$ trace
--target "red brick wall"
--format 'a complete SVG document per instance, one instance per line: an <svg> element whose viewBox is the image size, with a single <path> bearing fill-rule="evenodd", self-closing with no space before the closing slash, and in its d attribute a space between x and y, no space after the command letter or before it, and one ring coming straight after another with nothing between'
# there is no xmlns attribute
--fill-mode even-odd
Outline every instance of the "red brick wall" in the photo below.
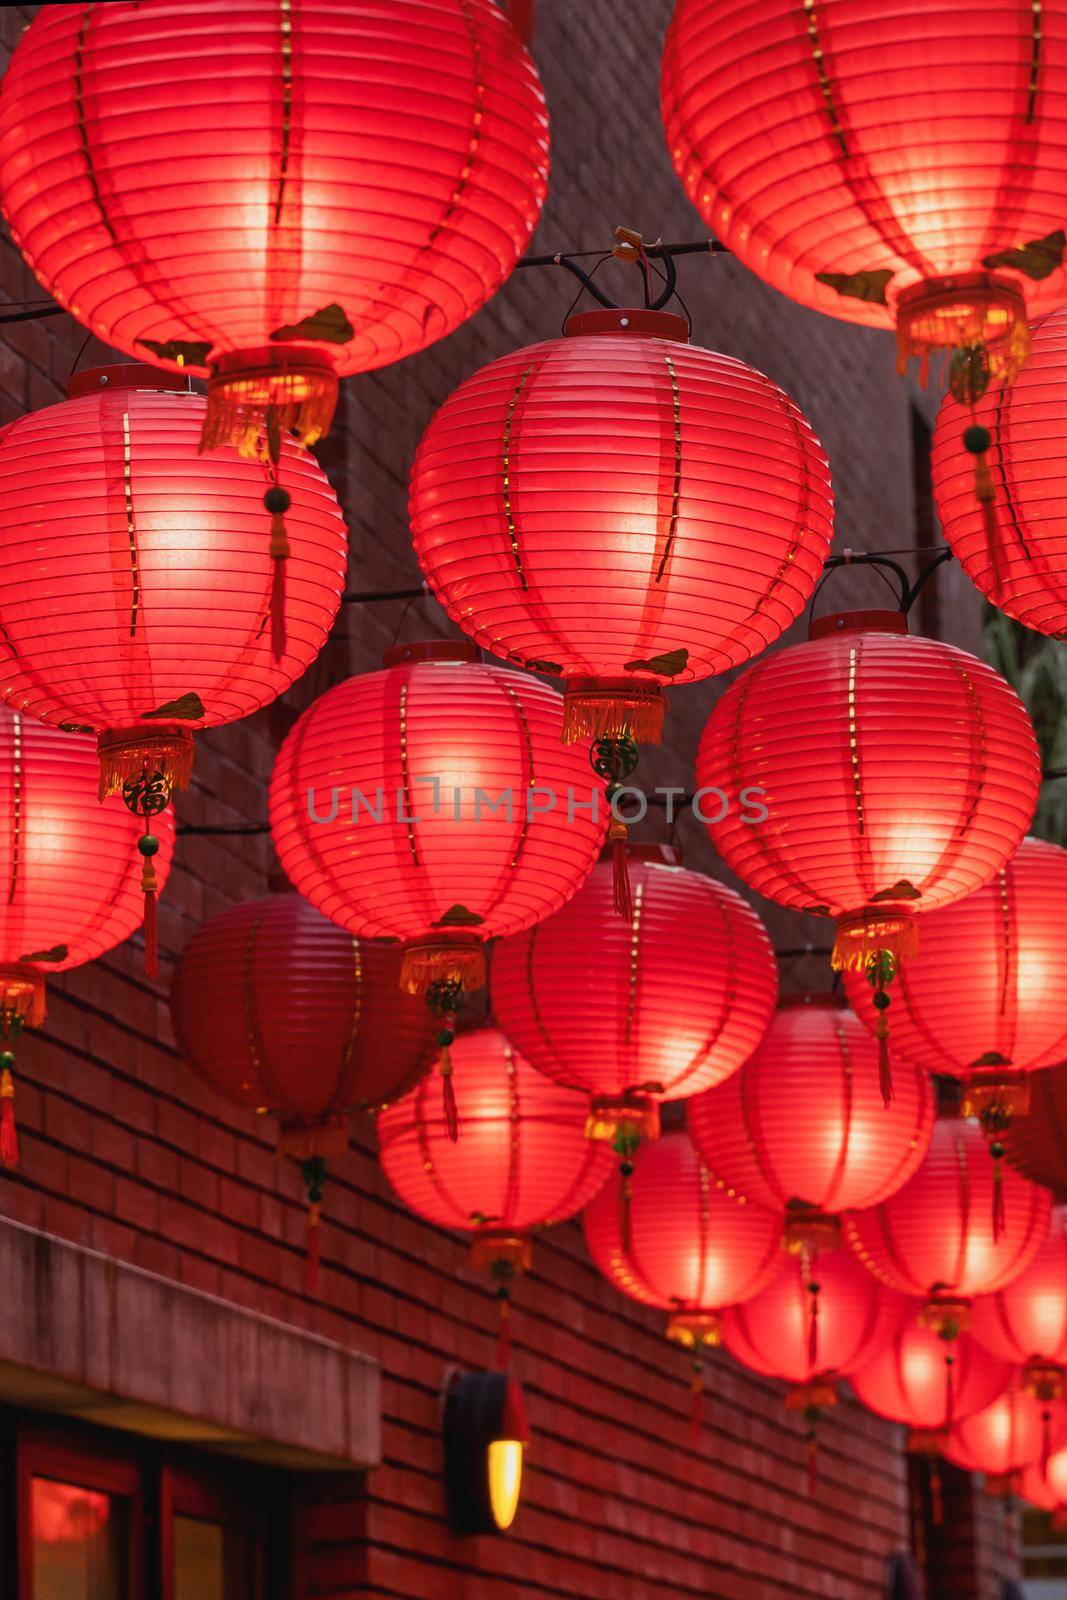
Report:
<svg viewBox="0 0 1067 1600"><path fill-rule="evenodd" d="M821 1489L814 1504L805 1499L802 1427L782 1410L779 1389L722 1358L709 1363L708 1424L699 1458L687 1448L687 1363L663 1341L661 1319L616 1296L591 1267L575 1224L538 1243L533 1271L515 1291L515 1365L529 1399L533 1434L524 1507L510 1540L456 1542L443 1526L437 1403L446 1366L490 1363L493 1303L456 1238L415 1220L387 1192L374 1162L372 1129L362 1126L329 1191L321 1300L303 1295L304 1204L296 1172L275 1162L266 1128L228 1109L181 1066L170 1032L165 989L174 958L195 926L230 901L262 892L273 855L264 838L184 838L161 911L162 982L146 984L135 946L53 983L47 1024L21 1048L19 1104L24 1164L0 1186L0 1209L19 1219L344 1341L380 1359L384 1367L385 1463L365 1487L306 1485L299 1517L301 1593L350 1600L358 1594L409 1600L671 1600L789 1595L875 1600L887 1551L906 1544L906 1475L899 1434L844 1402L823 1426ZM727 259L684 261L680 278L697 339L752 361L785 385L805 408L831 455L839 498L841 543L864 549L913 545L911 390L894 376L891 338L849 329L792 306ZM657 60L669 0L624 7L615 0L542 0L536 46L553 114L554 176L540 248L607 244L618 221L669 239L701 237L667 161L658 119ZM344 502L352 533L351 583L361 588L396 587L417 578L405 527L406 470L433 407L470 371L509 347L554 333L573 293L569 279L547 271L520 273L487 310L446 342L397 368L350 383L323 459ZM177 806L186 824L262 820L273 750L297 710L345 671L373 669L401 619L399 605L347 609L328 651L284 706L200 740L195 788ZM59 399L85 335L64 317L5 329L0 340L0 421ZM676 695L663 750L643 762L645 783L687 781L696 738L717 690L707 684ZM972 642L978 611L964 583L950 573L941 580L941 616L948 635ZM861 570L837 580L823 604L879 604L879 581ZM39 293L8 243L0 245L0 291L13 301ZM716 870L699 830L687 818L679 829L690 863ZM446 629L432 601L412 609L403 636ZM5 49L34 8L6 6L0 14ZM806 938L802 921L769 911L779 943ZM989 1581L983 1589L954 1588L953 1600L987 1600ZM299 1373L277 1375L300 1405ZM793 968L788 983L826 975ZM91 341L84 364L107 355Z"/></svg>

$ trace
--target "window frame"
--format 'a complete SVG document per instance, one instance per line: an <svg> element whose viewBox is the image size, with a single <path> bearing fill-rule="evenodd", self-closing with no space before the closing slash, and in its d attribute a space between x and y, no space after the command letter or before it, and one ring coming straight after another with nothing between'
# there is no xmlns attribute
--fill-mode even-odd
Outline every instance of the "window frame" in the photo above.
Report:
<svg viewBox="0 0 1067 1600"><path fill-rule="evenodd" d="M144 1475L135 1456L117 1448L109 1437L95 1438L61 1426L25 1422L18 1425L16 1443L17 1543L17 1581L15 1592L19 1600L33 1600L34 1570L34 1543L32 1505L32 1481L40 1476L124 1499L130 1503L125 1558L125 1600L145 1600L145 1516Z"/></svg>
<svg viewBox="0 0 1067 1600"><path fill-rule="evenodd" d="M267 1503L249 1493L236 1493L219 1469L204 1465L192 1469L185 1463L166 1459L161 1470L159 1496L159 1530L160 1600L174 1600L175 1516L183 1516L218 1524L225 1529L233 1529L249 1540L252 1552L249 1600L265 1600L270 1532ZM253 1488L252 1476L248 1476L245 1483L248 1490Z"/></svg>

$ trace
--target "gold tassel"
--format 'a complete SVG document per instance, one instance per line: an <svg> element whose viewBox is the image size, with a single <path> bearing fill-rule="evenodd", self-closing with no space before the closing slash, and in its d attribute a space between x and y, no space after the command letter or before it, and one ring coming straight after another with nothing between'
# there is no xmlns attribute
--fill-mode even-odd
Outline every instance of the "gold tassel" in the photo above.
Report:
<svg viewBox="0 0 1067 1600"><path fill-rule="evenodd" d="M273 410L280 432L292 434L305 447L313 444L328 432L337 403L338 379L331 365L307 350L287 351L282 347L245 356L239 353L224 356L213 365L208 386L207 408L200 443L201 452L228 444L249 459L263 459L267 410Z"/></svg>
<svg viewBox="0 0 1067 1600"><path fill-rule="evenodd" d="M189 730L162 724L155 728L110 730L98 736L98 751L100 770L98 797L101 801L142 777L145 772L160 774L163 781L170 789L186 789L191 779L194 755L193 735Z"/></svg>
<svg viewBox="0 0 1067 1600"><path fill-rule="evenodd" d="M487 980L485 949L480 940L460 943L442 940L411 944L403 953L400 981L400 987L410 994L424 995L437 984L457 984L465 991L472 992L482 988Z"/></svg>
<svg viewBox="0 0 1067 1600"><path fill-rule="evenodd" d="M0 1017L7 1019L7 1025L12 1031L21 1026L40 1027L46 1018L46 995L45 980L42 975L18 964L5 967L0 965ZM56 955L65 957L66 949L59 946ZM37 952L36 957L53 955L53 952Z"/></svg>
<svg viewBox="0 0 1067 1600"><path fill-rule="evenodd" d="M665 703L659 684L642 685L637 683L570 679L565 685L562 742L571 743L587 740L626 739L645 744L661 743Z"/></svg>
<svg viewBox="0 0 1067 1600"><path fill-rule="evenodd" d="M918 933L914 917L899 909L882 910L869 907L860 912L839 917L836 922L834 947L831 956L833 970L867 971L874 960L884 956L892 959L895 970L903 960L915 954L918 947Z"/></svg>

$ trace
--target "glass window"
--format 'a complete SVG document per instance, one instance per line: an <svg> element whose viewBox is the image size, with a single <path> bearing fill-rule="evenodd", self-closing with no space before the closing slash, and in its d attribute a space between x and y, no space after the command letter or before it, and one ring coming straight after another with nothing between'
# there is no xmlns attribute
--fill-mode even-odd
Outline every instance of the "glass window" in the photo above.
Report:
<svg viewBox="0 0 1067 1600"><path fill-rule="evenodd" d="M127 1506L122 1498L45 1477L32 1478L33 1600L126 1600L125 1562Z"/></svg>
<svg viewBox="0 0 1067 1600"><path fill-rule="evenodd" d="M174 1575L173 1600L251 1600L250 1567L252 1556L251 1541L242 1529L199 1517L175 1513L173 1521Z"/></svg>

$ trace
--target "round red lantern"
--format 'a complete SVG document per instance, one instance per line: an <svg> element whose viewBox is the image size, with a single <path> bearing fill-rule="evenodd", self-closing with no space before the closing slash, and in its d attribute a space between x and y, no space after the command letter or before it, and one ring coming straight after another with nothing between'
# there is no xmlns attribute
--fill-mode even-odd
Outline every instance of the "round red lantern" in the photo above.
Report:
<svg viewBox="0 0 1067 1600"><path fill-rule="evenodd" d="M1067 1506L1067 1449L1062 1449L1052 1454L1044 1465L1030 1466L1023 1469L1019 1485L1019 1493L1022 1498L1038 1509L1059 1514L1053 1526L1062 1526L1062 1515Z"/></svg>
<svg viewBox="0 0 1067 1600"><path fill-rule="evenodd" d="M280 0L266 8L256 0L142 0L141 4L41 7L14 54L0 94L0 193L15 241L44 286L104 341L137 357L211 378L204 441L258 449L265 419L311 443L330 426L339 377L394 362L440 339L477 311L509 274L537 222L547 183L547 126L543 95L529 55L494 0Z"/></svg>
<svg viewBox="0 0 1067 1600"><path fill-rule="evenodd" d="M1061 1065L1033 1072L1028 1076L1029 1108L1027 1112L1015 1117L1000 1137L1007 1161L1030 1180L1048 1187L1059 1200L1067 1200L1067 1066Z"/></svg>
<svg viewBox="0 0 1067 1600"><path fill-rule="evenodd" d="M467 379L440 408L421 441L411 479L411 515L416 553L434 591L456 624L496 654L565 681L565 737L657 741L663 717L662 685L692 683L747 661L780 636L812 594L830 544L832 503L826 458L800 411L773 382L739 361L688 344L687 322L666 312L624 309L586 312L568 319L565 336L507 354Z"/></svg>
<svg viewBox="0 0 1067 1600"><path fill-rule="evenodd" d="M507 1364L508 1283L529 1264L532 1233L567 1219L583 1208L609 1176L611 1153L584 1140L585 1105L581 1096L537 1074L495 1026L461 1032L452 1048L456 1064L456 1097L464 1137L455 1143L437 1096L430 1095L426 1081L378 1113L379 1158L388 1181L407 1206L434 1224L469 1233L473 1264L488 1270L496 1282L501 1305L501 1365Z"/></svg>
<svg viewBox="0 0 1067 1600"><path fill-rule="evenodd" d="M989 881L1017 847L1031 819L1041 778L1037 744L1024 706L1006 682L978 659L941 641L908 635L907 619L898 613L875 611L823 617L813 624L810 642L772 653L736 679L717 703L704 731L697 759L698 784L731 797L759 796L762 818L735 803L719 807L707 830L729 866L752 887L785 907L836 918L835 966L863 971L876 992L882 1044L887 1034L888 983L917 945L916 915L953 903Z"/></svg>
<svg viewBox="0 0 1067 1600"><path fill-rule="evenodd" d="M974 1296L993 1293L1022 1274L1048 1234L1051 1204L1049 1193L1007 1169L1000 1178L988 1160L982 1130L976 1121L948 1115L937 1118L930 1148L921 1166L901 1189L872 1209L850 1213L845 1220L846 1239L868 1268L897 1291L926 1301L926 1318L937 1331L948 1332L966 1327L970 1303ZM995 1227L993 1195L998 1182L1003 1183L1004 1213L1001 1227Z"/></svg>
<svg viewBox="0 0 1067 1600"><path fill-rule="evenodd" d="M998 1399L982 1411L956 1422L950 1432L943 1451L947 1460L966 1471L986 1473L988 1490L1013 1493L1018 1483L1017 1475L1024 1469L1050 1460L1051 1452L1067 1442L1067 1408L1061 1400L1050 1404L1039 1401L1017 1381Z"/></svg>
<svg viewBox="0 0 1067 1600"><path fill-rule="evenodd" d="M1067 116L1067 76L1056 42L1067 24L1066 0L1043 0L1017 8L961 7L950 0L916 0L901 17L853 0L799 7L793 0L678 0L666 40L662 82L663 112L671 157L688 194L711 230L759 276L795 300L848 321L897 330L901 360L942 347L982 348L983 366L1010 375L1026 356L1026 319L1067 299L1063 262L1067 193L1067 160L1057 129Z"/></svg>
<svg viewBox="0 0 1067 1600"><path fill-rule="evenodd" d="M893 1052L933 1072L953 1074L964 1079L964 1113L979 1115L1001 1149L1004 1127L1027 1105L1031 1069L1060 1061L1067 1052L1067 1030L1058 999L1067 982L1067 950L1063 949L1061 905L1067 892L1067 851L1054 844L1028 837L988 884L950 907L923 918L921 947L898 976L893 1014ZM862 975L847 973L844 981L853 1005L872 1029L879 1016Z"/></svg>
<svg viewBox="0 0 1067 1600"><path fill-rule="evenodd" d="M943 532L968 576L991 603L1029 628L1057 637L1067 635L1067 507L1063 499L1058 465L1067 447L1067 307L1042 318L1033 328L1031 354L1010 391L987 391L969 413L947 399L938 416L933 449L934 489ZM966 438L983 446L988 477L982 502L976 504L973 475L960 452Z"/></svg>
<svg viewBox="0 0 1067 1600"><path fill-rule="evenodd" d="M336 498L320 468L308 454L285 440L280 459L288 488L286 577L288 622L282 658L274 660L270 618L277 620L271 555L263 529L268 470L231 452L198 454L205 400L154 368L132 365L83 372L71 379L69 400L16 419L0 433L0 595L6 645L0 665L0 692L9 705L57 726L98 735L101 797L119 790L140 810L189 782L195 730L225 725L275 700L310 664L325 641L338 609L346 568L347 534Z"/></svg>
<svg viewBox="0 0 1067 1600"><path fill-rule="evenodd" d="M929 1146L934 1122L934 1099L926 1074L918 1067L896 1071L893 1099L887 1106L880 1081L879 1051L874 1041L837 995L808 993L785 996L756 1050L727 1081L688 1101L688 1128L717 1185L774 1210L784 1222L786 1243L796 1248L840 1245L840 1211L877 1204L901 1186L919 1166Z"/></svg>
<svg viewBox="0 0 1067 1600"><path fill-rule="evenodd" d="M658 1136L660 1101L686 1097L733 1074L758 1043L773 1012L778 974L770 941L756 914L734 890L682 866L677 851L661 846L630 847L634 920L629 926L613 913L612 868L607 862L596 866L579 892L549 920L495 946L492 964L492 994L496 1020L537 1069L591 1097L589 1135L614 1141L619 1153L631 1152L637 1139Z"/></svg>
<svg viewBox="0 0 1067 1600"><path fill-rule="evenodd" d="M850 1383L858 1399L874 1414L910 1428L909 1449L931 1453L941 1450L947 1430L956 1422L988 1407L1006 1390L1016 1370L1010 1361L998 1359L966 1332L948 1340L924 1319L921 1302L915 1302L891 1341L867 1363L850 1374Z"/></svg>
<svg viewBox="0 0 1067 1600"><path fill-rule="evenodd" d="M405 1092L431 1063L436 1026L425 1007L399 987L400 951L396 947L360 941L322 916L297 893L287 892L229 907L202 926L186 945L175 972L171 998L174 1030L185 1059L209 1085L235 1105L276 1116L280 1124L278 1152L300 1161L311 1204L310 1279L317 1275L319 1211L328 1158L348 1149L350 1112L373 1109Z"/></svg>
<svg viewBox="0 0 1067 1600"><path fill-rule="evenodd" d="M694 1436L699 1432L703 1352L720 1344L722 1309L757 1294L772 1276L779 1259L779 1223L773 1213L717 1190L708 1170L686 1133L678 1129L634 1153L631 1173L614 1171L582 1217L586 1241L597 1268L619 1291L644 1304L670 1313L666 1336L693 1353Z"/></svg>
<svg viewBox="0 0 1067 1600"><path fill-rule="evenodd" d="M1023 1367L1023 1388L1041 1400L1062 1399L1067 1358L1067 1208L1059 1205L1053 1209L1049 1234L1024 1271L995 1293L977 1298L971 1307L971 1332L993 1355Z"/></svg>
<svg viewBox="0 0 1067 1600"><path fill-rule="evenodd" d="M45 1018L45 977L91 962L126 939L142 921L142 898L129 859L143 833L138 822L116 797L98 804L96 751L91 738L61 731L0 707L0 881L4 884L0 914L0 1163L13 1166L18 1158L13 1107L12 1046L24 1025L38 1026ZM155 852L145 858L158 887L165 883L172 861L174 830L170 815L156 819Z"/></svg>

